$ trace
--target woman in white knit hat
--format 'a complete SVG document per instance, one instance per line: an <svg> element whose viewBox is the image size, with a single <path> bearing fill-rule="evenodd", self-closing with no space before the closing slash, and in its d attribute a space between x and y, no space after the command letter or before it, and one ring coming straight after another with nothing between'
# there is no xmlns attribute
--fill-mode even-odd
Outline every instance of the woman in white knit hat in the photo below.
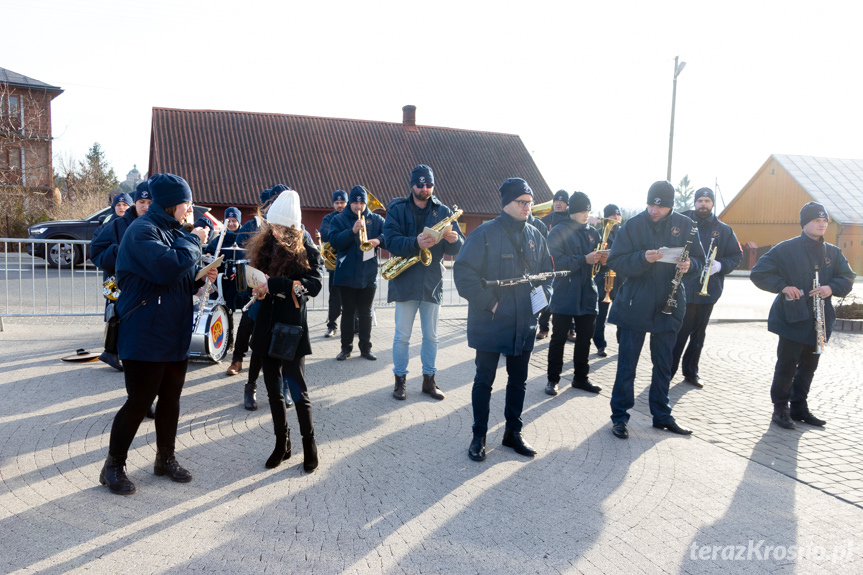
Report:
<svg viewBox="0 0 863 575"><path fill-rule="evenodd" d="M286 403L280 385L284 376L295 403L304 451L304 469L311 473L318 465L311 406L305 378L305 355L311 354L306 315L306 299L317 295L322 288L321 257L311 238L302 228L299 195L293 190L288 189L280 194L267 212L266 223L246 246L251 265L267 274L268 280L253 290L261 301L251 343L252 350L262 358L262 365L273 421L276 444L274 451L266 462L266 467L274 468L290 457L292 449L287 421ZM302 334L294 359L290 361L272 358L268 355L275 322L302 327Z"/></svg>

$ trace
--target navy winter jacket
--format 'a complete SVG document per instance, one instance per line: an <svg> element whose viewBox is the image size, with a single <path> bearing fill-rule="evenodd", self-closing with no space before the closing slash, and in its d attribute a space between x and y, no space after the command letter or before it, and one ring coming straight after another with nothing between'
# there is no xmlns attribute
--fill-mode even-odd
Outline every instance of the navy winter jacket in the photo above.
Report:
<svg viewBox="0 0 863 575"><path fill-rule="evenodd" d="M797 237L777 244L761 257L751 271L750 279L760 289L777 294L768 316L768 328L770 332L799 343L815 346L816 342L814 307L809 293L813 288L815 266L820 264L819 275L820 284L830 286L834 296L843 297L852 291L855 274L838 247L819 240L814 240L802 233ZM832 333L835 315L831 297L824 299L826 338ZM787 301L781 291L788 286L795 286L805 294L800 300Z"/></svg>
<svg viewBox="0 0 863 575"><path fill-rule="evenodd" d="M321 238L322 242L330 242L329 237L330 225L333 218L337 216L340 212L334 211L324 216L319 231Z"/></svg>
<svg viewBox="0 0 863 575"><path fill-rule="evenodd" d="M387 250L394 256L408 258L419 255L420 249L417 242L417 236L427 227L432 228L437 223L451 215L453 211L432 196L425 209L421 210L413 203L412 194L405 197L395 198L388 207L383 229ZM442 261L444 255L457 255L464 243L464 239L458 226L450 223L450 229L456 230L459 235L457 241L451 244L444 240L429 248L432 255L432 261L428 267L419 263L415 264L388 282L388 302L421 301L441 304L444 267Z"/></svg>
<svg viewBox="0 0 863 575"><path fill-rule="evenodd" d="M570 270L570 275L554 278L554 294L549 307L550 313L574 316L589 315L597 315L598 311L597 289L593 281L592 274L593 264L587 263L585 256L594 251L599 240L599 235L595 229L586 224L579 224L568 217L568 221L554 226L548 237L549 250L554 263L555 271Z"/></svg>
<svg viewBox="0 0 863 575"><path fill-rule="evenodd" d="M201 254L200 242L197 237L184 231L179 222L156 205L144 215L136 219L128 228L121 242L117 258L116 275L122 293L116 304L116 313L122 317L139 303L155 295L153 299L133 312L131 316L120 324L119 343L120 359L156 362L178 361L186 359L190 344L193 325L193 294L204 282L194 280Z"/></svg>
<svg viewBox="0 0 863 575"><path fill-rule="evenodd" d="M137 214L133 206L129 208L122 218L112 218L98 229L90 245L90 260L103 271L103 282L111 276L115 275L116 261L120 243L127 229L136 218Z"/></svg>
<svg viewBox="0 0 863 575"><path fill-rule="evenodd" d="M697 295L701 290L700 276L687 276L684 283L688 296L688 303L701 304L715 304L722 295L725 276L738 267L742 258L742 252L737 238L731 227L717 219L714 213L707 218L702 219L692 210L683 214L695 221L698 227L700 240L705 254L705 264L709 255L708 250L713 239L713 247L718 247L716 261L721 264L721 269L710 277L708 284L708 296L701 296Z"/></svg>
<svg viewBox="0 0 863 575"><path fill-rule="evenodd" d="M474 349L511 355L519 355L533 350L538 317L533 312L530 299L531 285L526 283L513 285L483 288L480 279L498 280L522 277L525 271L531 275L552 271L552 263L545 240L537 229L502 213L497 218L478 227L468 236L454 264L454 279L458 294L469 302L467 334L469 346ZM547 300L551 300L552 290L551 279L535 283L542 286ZM512 240L518 243L518 251Z"/></svg>
<svg viewBox="0 0 863 575"><path fill-rule="evenodd" d="M620 327L642 332L661 333L670 331L679 332L684 317L688 294L682 281L676 292L677 305L670 315L663 314L662 310L672 290L672 283L677 271L676 264L660 262L648 263L644 255L645 251L662 247L681 247L685 245L695 224L686 216L673 212L658 222L653 222L646 210L624 223L617 234L608 259L608 266L616 272L615 284L619 287L607 321ZM696 232L689 251L691 263L689 270L683 277L698 277L703 266L704 254Z"/></svg>
<svg viewBox="0 0 863 575"><path fill-rule="evenodd" d="M358 218L354 212L347 208L331 220L329 232L329 243L337 252L337 261L334 278L334 285L358 289L362 289L372 286L377 286L378 261L377 257L378 249L374 250L375 256L363 262L364 253L360 248L359 233L355 234L352 229ZM366 222L366 230L368 241L376 238L381 241L379 248L385 247L383 232L384 218L366 209L364 215Z"/></svg>
<svg viewBox="0 0 863 575"><path fill-rule="evenodd" d="M310 269L303 274L292 277L271 276L268 281L269 294L252 307L259 306L256 312L255 323L251 347L257 354L268 354L274 323L279 322L303 326L303 334L297 352L297 357L308 355L312 353L308 332L306 304L307 300L318 295L322 287L322 277L320 271L322 264L320 253L308 234L304 234L304 245ZM292 297L293 281L298 280L309 292L305 295L297 298L299 309L295 305Z"/></svg>
<svg viewBox="0 0 863 575"><path fill-rule="evenodd" d="M527 224L534 226L541 233L543 237L547 239L549 230L545 223L541 219L535 218L532 214L528 214Z"/></svg>

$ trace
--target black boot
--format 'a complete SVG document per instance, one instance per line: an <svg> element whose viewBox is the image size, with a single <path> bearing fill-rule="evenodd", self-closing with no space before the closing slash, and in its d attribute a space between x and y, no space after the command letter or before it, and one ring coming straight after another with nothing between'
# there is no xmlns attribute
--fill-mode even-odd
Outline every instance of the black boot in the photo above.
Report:
<svg viewBox="0 0 863 575"><path fill-rule="evenodd" d="M292 447L290 441L289 433L283 436L277 435L275 448L273 452L266 462L266 467L271 469L277 467L285 460L290 459Z"/></svg>
<svg viewBox="0 0 863 575"><path fill-rule="evenodd" d="M318 458L317 449L314 436L308 437L304 436L302 440L304 452L304 470L307 472L312 472L317 468L319 463Z"/></svg>
<svg viewBox="0 0 863 575"><path fill-rule="evenodd" d="M395 375L395 382L394 389L392 394L394 398L401 400L406 400L406 375Z"/></svg>
<svg viewBox="0 0 863 575"><path fill-rule="evenodd" d="M486 439L485 435L480 435L474 434L472 441L469 447L468 454L469 458L475 461L484 461L486 458L486 454L485 443Z"/></svg>
<svg viewBox="0 0 863 575"><path fill-rule="evenodd" d="M191 473L179 465L173 453L163 455L161 451L157 451L154 467L154 473L157 477L166 475L174 482L186 483L191 481L192 477Z"/></svg>
<svg viewBox="0 0 863 575"><path fill-rule="evenodd" d="M257 410L256 395L256 389L257 387L255 382L251 383L246 383L244 391L244 406L246 410L253 411Z"/></svg>
<svg viewBox="0 0 863 575"><path fill-rule="evenodd" d="M428 394L433 398L437 400L443 400L445 396L436 385L435 378L435 374L427 375L429 374L423 374L422 392Z"/></svg>
<svg viewBox="0 0 863 575"><path fill-rule="evenodd" d="M125 472L125 461L114 457L109 454L101 471L100 476L100 483L107 486L112 493L123 495L130 495L136 493L136 486L130 481Z"/></svg>
<svg viewBox="0 0 863 575"><path fill-rule="evenodd" d="M504 446L513 448L518 453L525 456L532 457L536 455L537 451L525 441L521 433L522 432L515 432L507 428L504 433L502 444Z"/></svg>
<svg viewBox="0 0 863 575"><path fill-rule="evenodd" d="M772 420L780 426L786 429L795 429L796 427L795 423L791 420L790 413L790 409L786 404L785 406L775 405Z"/></svg>

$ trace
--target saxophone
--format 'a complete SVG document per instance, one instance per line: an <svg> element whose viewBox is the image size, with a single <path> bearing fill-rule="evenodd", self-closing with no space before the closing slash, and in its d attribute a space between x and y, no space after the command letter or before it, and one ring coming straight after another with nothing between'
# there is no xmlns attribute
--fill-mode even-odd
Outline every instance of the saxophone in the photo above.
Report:
<svg viewBox="0 0 863 575"><path fill-rule="evenodd" d="M422 263L425 266L429 266L432 261L432 255L429 248L423 248L418 255L409 258L403 257L394 257L389 259L382 269L382 277L387 280L393 279L418 262ZM453 205L452 214L434 225L432 229L437 232L443 232L445 228L454 222L461 216L463 212L457 205Z"/></svg>
<svg viewBox="0 0 863 575"><path fill-rule="evenodd" d="M815 354L821 354L824 350L826 342L824 302L817 290L821 288L819 274L820 266L815 266L815 274L813 282L813 289L816 293L813 297L813 305L815 321L816 339Z"/></svg>
<svg viewBox="0 0 863 575"><path fill-rule="evenodd" d="M677 307L676 292L681 283L684 273L682 269L677 268L675 276L672 280L672 289L670 294L663 309L661 310L663 314L670 315L673 313L673 309ZM690 231L690 235L686 243L678 261L681 262L686 261L689 257L689 250L693 240L697 232L697 227L693 224Z"/></svg>
<svg viewBox="0 0 863 575"><path fill-rule="evenodd" d="M325 267L326 269L331 271L335 270L335 266L337 259L336 251L332 247L329 242L323 243L321 237L320 232L316 231L317 238L319 246L319 250L324 261Z"/></svg>

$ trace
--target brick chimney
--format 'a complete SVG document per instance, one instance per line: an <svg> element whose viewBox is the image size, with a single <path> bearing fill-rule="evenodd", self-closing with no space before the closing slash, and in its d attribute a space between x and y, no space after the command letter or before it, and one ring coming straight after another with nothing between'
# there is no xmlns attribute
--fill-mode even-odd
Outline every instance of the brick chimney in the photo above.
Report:
<svg viewBox="0 0 863 575"><path fill-rule="evenodd" d="M419 132L418 128L416 124L416 106L412 105L406 105L402 107L403 111L403 125L406 131L411 132Z"/></svg>

